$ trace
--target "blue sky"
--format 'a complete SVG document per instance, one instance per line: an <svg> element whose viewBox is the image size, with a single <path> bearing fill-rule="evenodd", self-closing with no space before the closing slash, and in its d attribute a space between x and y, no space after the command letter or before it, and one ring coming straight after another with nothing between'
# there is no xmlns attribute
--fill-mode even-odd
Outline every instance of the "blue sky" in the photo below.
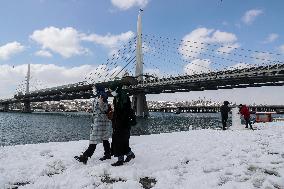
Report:
<svg viewBox="0 0 284 189"><path fill-rule="evenodd" d="M137 16L139 8L143 8L143 34L172 38L189 40L239 48L266 51L283 54L270 56L255 54L251 56L257 57L261 56L268 60L283 60L284 48L284 27L280 19L284 17L284 1L252 0L248 1L242 0L184 0L175 1L155 0L27 0L23 1L9 0L3 0L0 7L0 21L1 25L0 36L0 96L7 97L13 95L17 85L23 81L26 71L26 64L31 63L34 85L51 86L83 80L85 76L90 74L97 66L106 62L107 58L121 46L135 35ZM227 55L226 58L237 61L229 63L220 59L220 54L218 59L210 58L203 55L207 53L199 50L195 55L195 59L186 57L185 52L182 48L183 43L176 52L171 51L172 54L167 54L172 62L186 60L186 64L173 65L169 62L166 66L162 59L153 57L150 53L145 52L145 63L155 62L156 66L146 65L145 70L161 76L165 73L189 73L188 70L203 71L199 69L207 67L212 69L229 66L234 66L239 60L248 64L256 63L254 59L249 60ZM284 87L271 88L246 89L206 92L193 92L188 96L184 94L171 95L172 100L181 100L203 96L217 100L223 100L232 96L241 96L244 92L251 95L247 98L236 97L235 101L249 103L253 101L260 103L264 97L268 103L284 103L280 94L284 92ZM149 96L149 99L157 100L165 98L169 99L168 95ZM270 94L271 90L277 91L276 96L271 98ZM150 49L157 48L146 42L145 46ZM265 94L265 96L254 99L257 93ZM244 52L236 50L237 53L244 55ZM196 63L203 66L196 67ZM164 52L160 52L162 57ZM227 50L222 51L231 52Z"/></svg>

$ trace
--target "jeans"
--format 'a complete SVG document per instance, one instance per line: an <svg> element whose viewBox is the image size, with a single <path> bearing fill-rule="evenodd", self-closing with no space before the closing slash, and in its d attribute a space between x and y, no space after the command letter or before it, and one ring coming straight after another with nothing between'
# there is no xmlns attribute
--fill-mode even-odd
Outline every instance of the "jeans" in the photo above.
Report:
<svg viewBox="0 0 284 189"><path fill-rule="evenodd" d="M253 129L252 126L250 119L251 118L245 118L246 129L247 127L248 129L248 125L250 125L250 129Z"/></svg>
<svg viewBox="0 0 284 189"><path fill-rule="evenodd" d="M222 118L222 122L223 128L221 129L225 130L226 128L227 123L227 119Z"/></svg>

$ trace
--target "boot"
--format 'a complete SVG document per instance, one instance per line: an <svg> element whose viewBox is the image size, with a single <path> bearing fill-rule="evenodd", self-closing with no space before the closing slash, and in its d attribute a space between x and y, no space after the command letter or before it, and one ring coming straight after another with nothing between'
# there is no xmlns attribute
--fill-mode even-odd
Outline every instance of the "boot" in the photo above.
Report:
<svg viewBox="0 0 284 189"><path fill-rule="evenodd" d="M104 155L103 157L98 160L103 161L108 159L111 159L111 156L109 155Z"/></svg>
<svg viewBox="0 0 284 189"><path fill-rule="evenodd" d="M123 161L118 161L112 164L110 165L115 166L119 166L123 165Z"/></svg>
<svg viewBox="0 0 284 189"><path fill-rule="evenodd" d="M130 160L135 158L135 154L133 153L131 153L131 154L127 156L124 162L129 162Z"/></svg>
<svg viewBox="0 0 284 189"><path fill-rule="evenodd" d="M82 155L78 156L73 157L78 161L84 163L82 164L87 164L88 157L86 157Z"/></svg>

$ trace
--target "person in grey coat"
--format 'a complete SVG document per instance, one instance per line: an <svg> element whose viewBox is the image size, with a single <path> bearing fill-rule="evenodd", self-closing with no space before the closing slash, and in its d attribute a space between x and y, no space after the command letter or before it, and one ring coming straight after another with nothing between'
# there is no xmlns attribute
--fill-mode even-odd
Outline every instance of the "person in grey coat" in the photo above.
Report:
<svg viewBox="0 0 284 189"><path fill-rule="evenodd" d="M93 103L93 112L91 129L90 134L89 145L87 149L82 155L73 157L77 160L86 164L88 160L88 158L92 156L96 148L96 144L103 143L104 149L104 155L100 160L102 161L107 159L111 159L111 155L110 144L108 140L111 136L111 121L107 116L110 106L108 105L107 98L108 97L106 93L105 93L103 89L102 91L97 91L98 97L97 101L96 98Z"/></svg>

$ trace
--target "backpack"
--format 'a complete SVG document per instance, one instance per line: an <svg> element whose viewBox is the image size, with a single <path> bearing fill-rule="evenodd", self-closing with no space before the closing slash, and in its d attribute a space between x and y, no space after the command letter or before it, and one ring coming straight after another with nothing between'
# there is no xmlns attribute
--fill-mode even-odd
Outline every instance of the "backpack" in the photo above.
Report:
<svg viewBox="0 0 284 189"><path fill-rule="evenodd" d="M112 120L113 118L113 110L110 104L108 104L108 109L106 113L109 120Z"/></svg>

